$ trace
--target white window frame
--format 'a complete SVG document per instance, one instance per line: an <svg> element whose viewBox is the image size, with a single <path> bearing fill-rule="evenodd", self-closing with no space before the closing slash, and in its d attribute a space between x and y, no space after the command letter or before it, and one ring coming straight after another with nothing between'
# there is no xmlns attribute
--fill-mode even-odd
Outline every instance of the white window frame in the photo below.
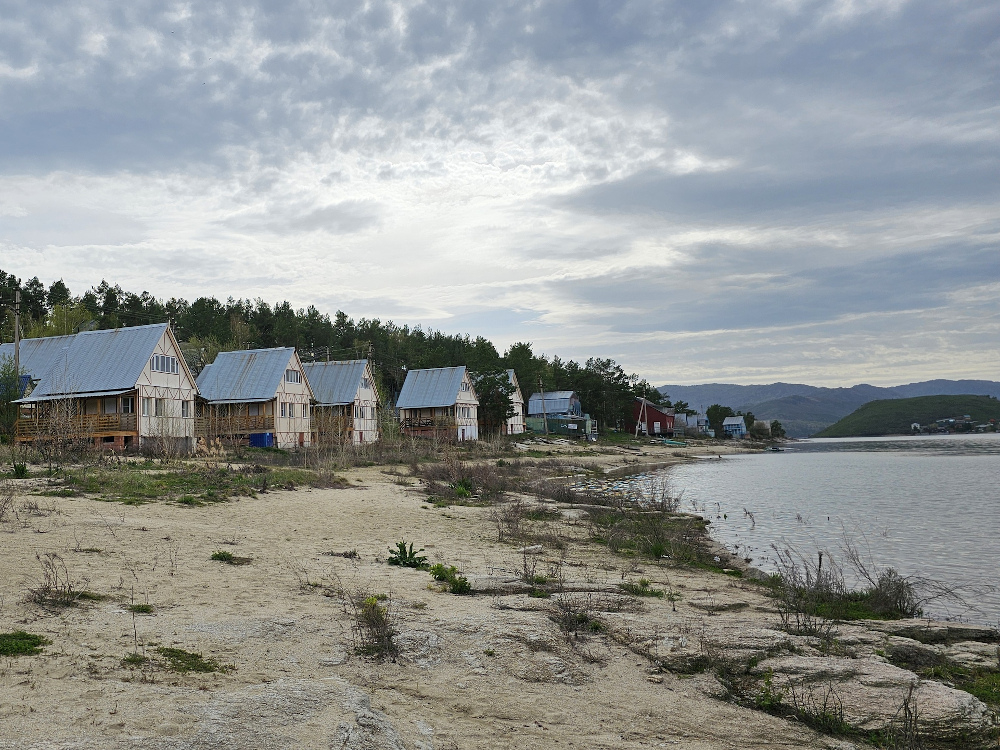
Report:
<svg viewBox="0 0 1000 750"><path fill-rule="evenodd" d="M301 373L297 370L293 368L287 368L285 374L285 382L297 384L301 384L302 380Z"/></svg>
<svg viewBox="0 0 1000 750"><path fill-rule="evenodd" d="M281 402L280 410L280 414L281 418L287 418L287 402Z"/></svg>
<svg viewBox="0 0 1000 750"><path fill-rule="evenodd" d="M150 417L151 415L153 403L153 398L149 397L142 397L142 402L141 406L142 410L142 417Z"/></svg>
<svg viewBox="0 0 1000 750"><path fill-rule="evenodd" d="M190 402L184 399L181 403L181 418L187 418L191 417L191 411Z"/></svg>
<svg viewBox="0 0 1000 750"><path fill-rule="evenodd" d="M154 398L154 416L163 418L167 416L167 398Z"/></svg>

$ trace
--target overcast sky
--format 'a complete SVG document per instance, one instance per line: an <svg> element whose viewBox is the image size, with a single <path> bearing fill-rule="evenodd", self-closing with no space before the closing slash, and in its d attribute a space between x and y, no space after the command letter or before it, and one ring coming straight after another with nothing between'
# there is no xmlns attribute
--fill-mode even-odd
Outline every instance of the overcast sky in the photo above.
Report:
<svg viewBox="0 0 1000 750"><path fill-rule="evenodd" d="M362 2L160 2L0 0L0 267L23 277L59 278L79 294L102 279L161 296L258 298L487 336L501 349L520 339L565 358L611 357L655 383L795 381L820 385L893 384L938 377L1000 379L1000 2L932 0L574 1Z"/></svg>

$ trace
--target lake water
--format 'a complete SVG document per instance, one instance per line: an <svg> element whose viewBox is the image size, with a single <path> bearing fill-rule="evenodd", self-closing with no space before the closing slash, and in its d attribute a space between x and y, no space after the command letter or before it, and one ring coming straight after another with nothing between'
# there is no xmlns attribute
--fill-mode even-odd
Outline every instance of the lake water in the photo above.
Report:
<svg viewBox="0 0 1000 750"><path fill-rule="evenodd" d="M1000 623L1000 591L980 591L1000 584L1000 434L843 439L814 439L787 444L783 452L741 455L702 460L665 470L672 493L682 493L682 508L710 518L713 537L753 559L753 564L767 571L775 570L772 543L813 558L820 549L842 562L845 533L881 566L892 566L905 575L919 575L962 587L978 611L947 602L932 603L926 608L929 615L956 618L993 625Z"/></svg>

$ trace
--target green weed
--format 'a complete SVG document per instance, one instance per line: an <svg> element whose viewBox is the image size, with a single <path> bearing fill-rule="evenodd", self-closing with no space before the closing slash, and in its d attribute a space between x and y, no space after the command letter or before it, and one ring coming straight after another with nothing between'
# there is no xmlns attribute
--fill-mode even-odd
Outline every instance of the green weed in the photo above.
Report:
<svg viewBox="0 0 1000 750"><path fill-rule="evenodd" d="M391 547L389 551L389 556L387 561L389 565L413 568L418 569L426 569L428 565L426 556L419 554L425 551L423 548L415 551L413 543L407 544L404 540L397 543L395 551Z"/></svg>
<svg viewBox="0 0 1000 750"><path fill-rule="evenodd" d="M638 597L648 597L663 598L665 594L664 590L656 589L652 588L649 580L644 578L637 583L628 582L620 584L620 588L624 591Z"/></svg>
<svg viewBox="0 0 1000 750"><path fill-rule="evenodd" d="M166 647L158 647L155 652L165 659L167 668L178 673L205 673L222 672L227 670L214 660L205 658L200 654L186 651L182 649Z"/></svg>
<svg viewBox="0 0 1000 750"><path fill-rule="evenodd" d="M457 595L466 595L472 593L472 586L466 577L460 575L458 569L454 566L448 566L439 563L431 566L430 573L435 580L446 583L449 587L450 592Z"/></svg>
<svg viewBox="0 0 1000 750"><path fill-rule="evenodd" d="M217 551L212 554L210 559L216 561L223 562L227 564L236 566L247 565L251 563L252 559L248 557L237 556L227 551Z"/></svg>
<svg viewBox="0 0 1000 750"><path fill-rule="evenodd" d="M41 636L21 631L6 633L0 633L0 656L11 657L26 655L35 655L41 653L43 646L50 644L49 640Z"/></svg>

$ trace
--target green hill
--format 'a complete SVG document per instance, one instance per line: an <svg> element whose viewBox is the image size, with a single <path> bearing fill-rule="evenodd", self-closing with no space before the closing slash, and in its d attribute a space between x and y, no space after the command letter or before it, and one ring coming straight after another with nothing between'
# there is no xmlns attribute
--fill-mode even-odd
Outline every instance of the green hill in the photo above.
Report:
<svg viewBox="0 0 1000 750"><path fill-rule="evenodd" d="M1000 401L991 396L957 395L937 395L898 399L878 400L867 403L829 427L815 434L814 437L858 437L911 433L911 423L926 425L942 419L968 415L978 424L994 418L1000 420Z"/></svg>

